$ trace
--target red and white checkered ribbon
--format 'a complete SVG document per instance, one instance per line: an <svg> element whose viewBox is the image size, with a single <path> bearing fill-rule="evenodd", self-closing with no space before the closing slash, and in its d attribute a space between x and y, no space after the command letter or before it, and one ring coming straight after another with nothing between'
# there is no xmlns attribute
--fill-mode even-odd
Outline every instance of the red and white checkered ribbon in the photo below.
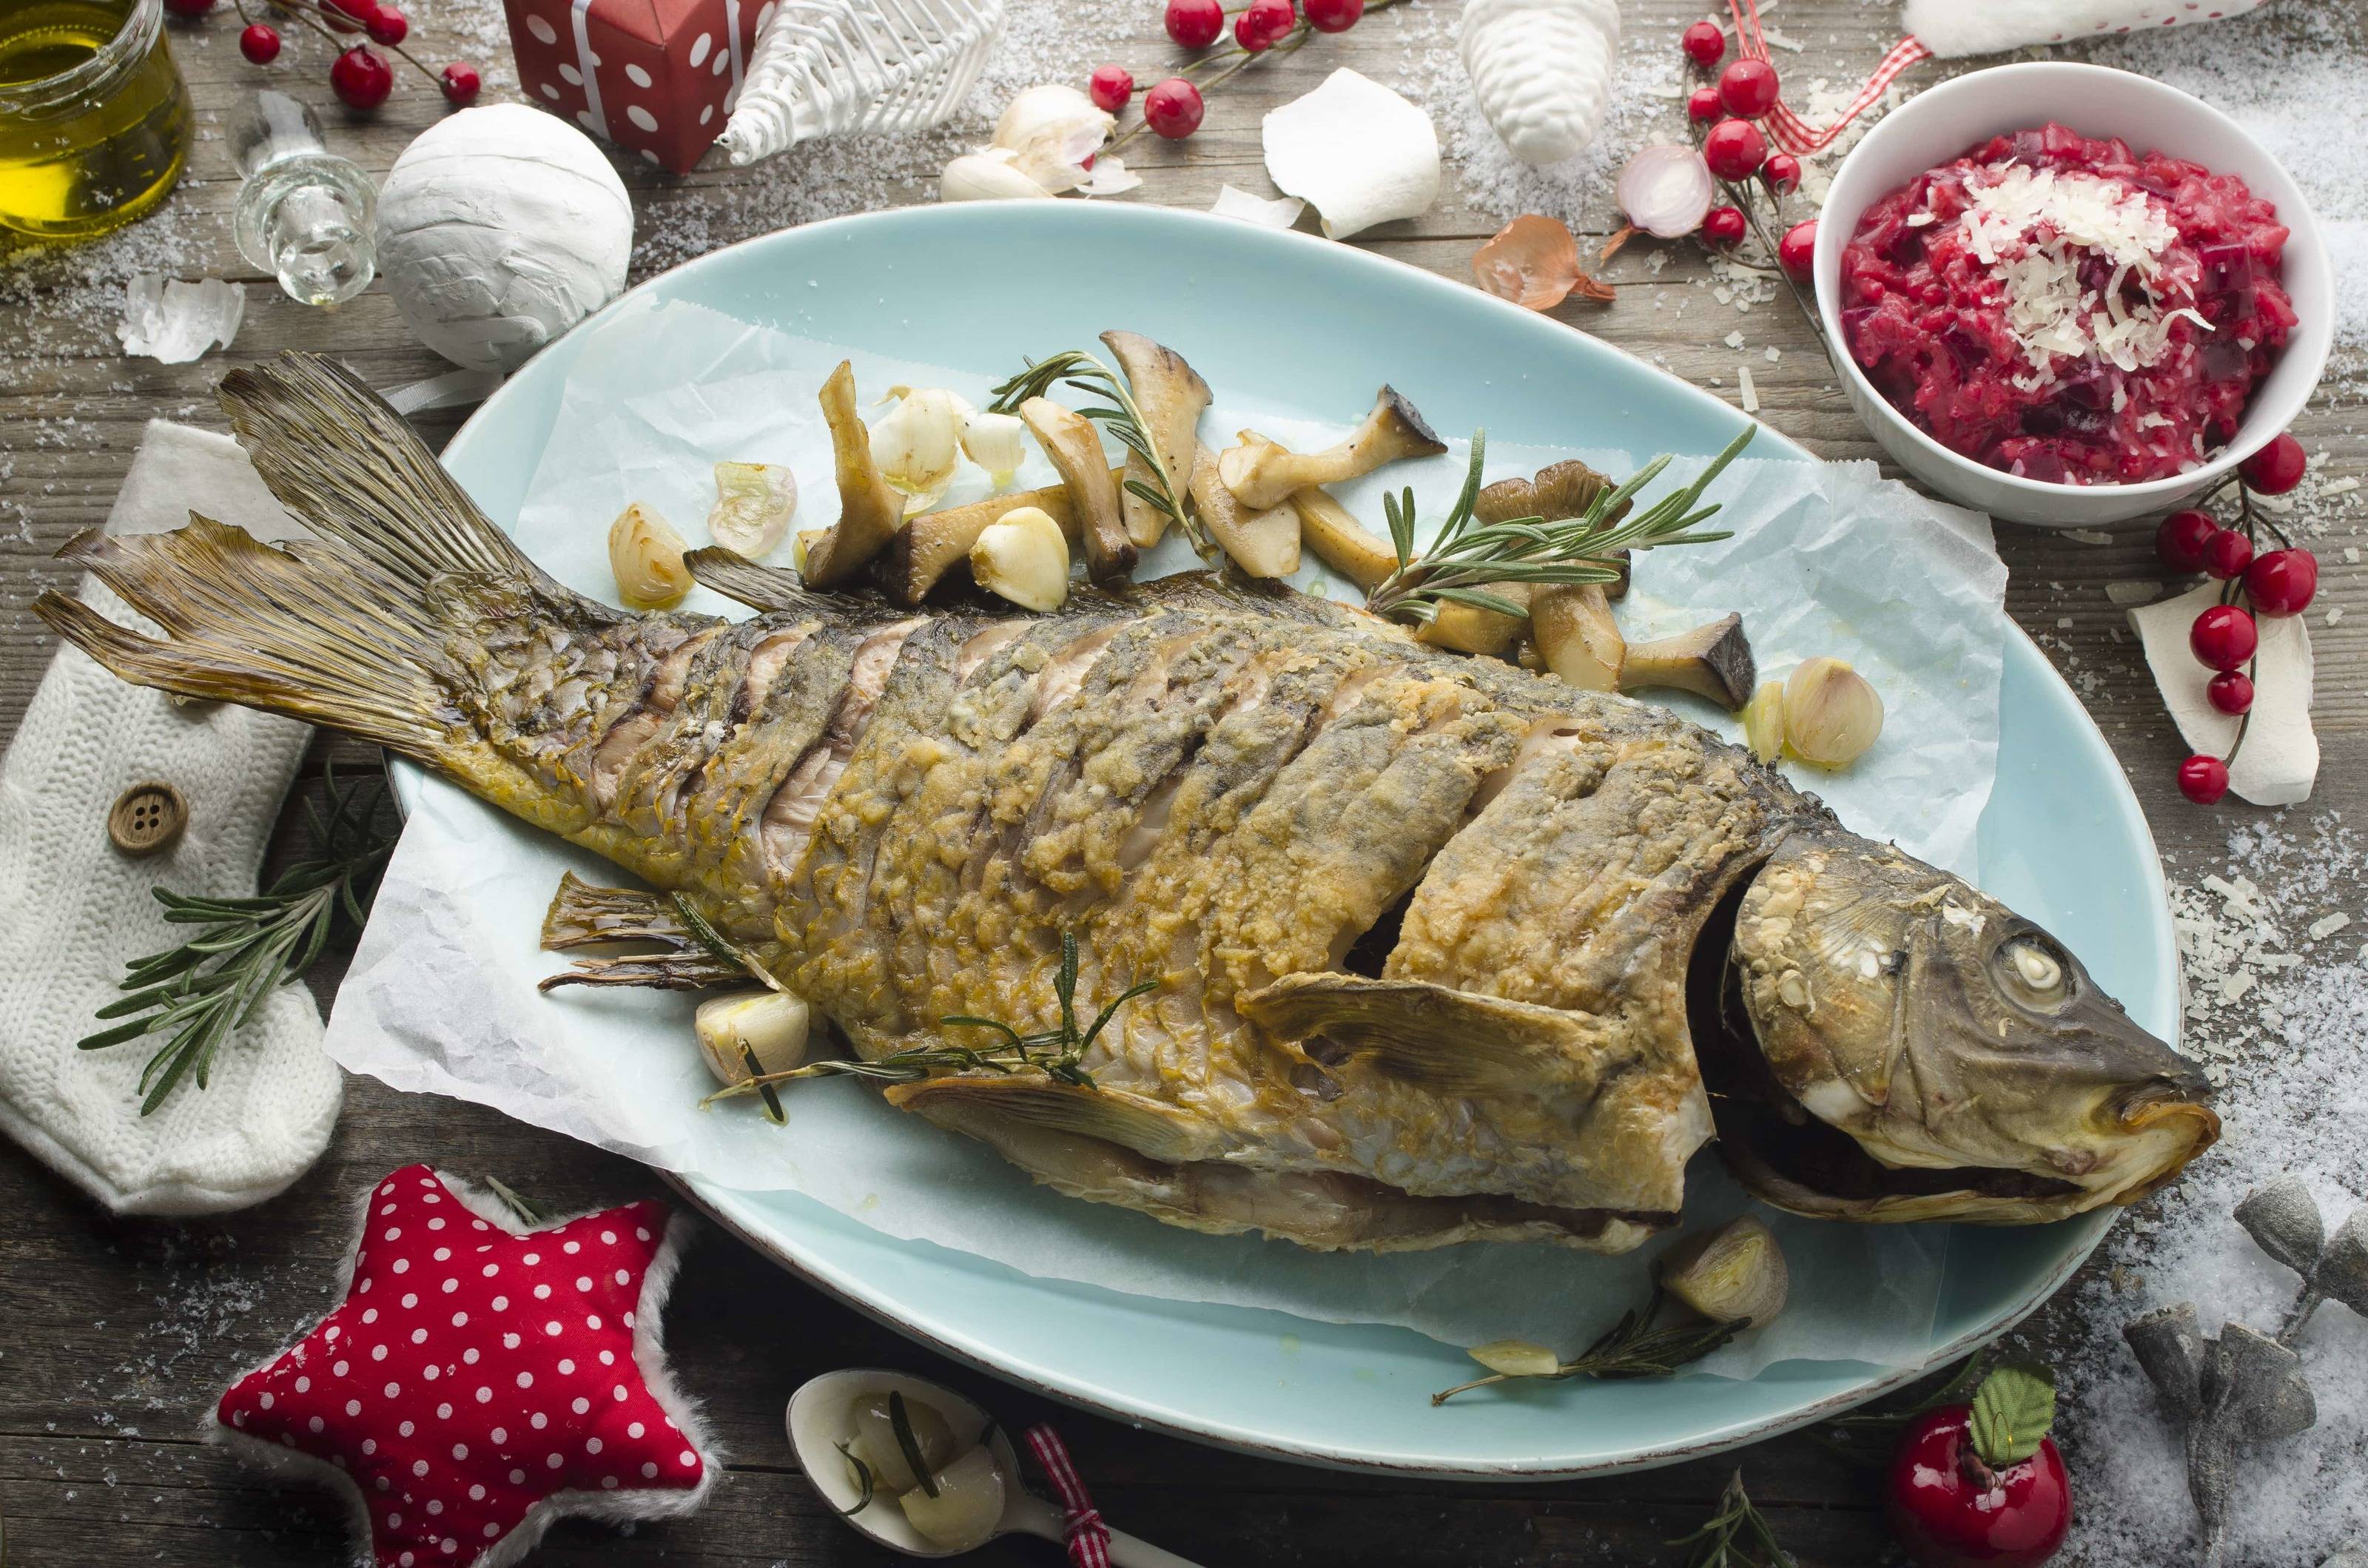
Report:
<svg viewBox="0 0 2368 1568"><path fill-rule="evenodd" d="M1764 124L1775 144L1787 152L1800 156L1825 149L1857 117L1881 99L1890 82L1905 69L1931 55L1931 50L1912 35L1896 44L1845 107L1837 120L1821 130L1811 127L1781 99L1765 118ZM1769 59L1769 50L1761 29L1756 0L1727 0L1741 55Z"/></svg>
<svg viewBox="0 0 2368 1568"><path fill-rule="evenodd" d="M1109 1531L1075 1468L1063 1439L1050 1425L1040 1424L1027 1430L1025 1437L1029 1448L1048 1476L1063 1507L1064 1535L1068 1556L1075 1568L1110 1568Z"/></svg>

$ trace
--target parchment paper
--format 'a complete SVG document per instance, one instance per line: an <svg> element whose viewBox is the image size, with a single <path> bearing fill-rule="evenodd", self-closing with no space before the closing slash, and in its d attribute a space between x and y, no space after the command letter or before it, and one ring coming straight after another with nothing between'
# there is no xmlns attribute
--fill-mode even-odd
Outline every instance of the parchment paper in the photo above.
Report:
<svg viewBox="0 0 2368 1568"><path fill-rule="evenodd" d="M793 1085L786 1129L768 1125L749 1100L697 1108L712 1085L691 1042L688 997L532 986L564 962L536 946L541 915L564 868L615 883L624 875L432 779L422 788L328 1028L328 1050L344 1065L404 1088L452 1094L660 1166L749 1190L792 1188L886 1233L972 1253L1024 1271L1135 1294L1272 1309L1314 1320L1404 1324L1456 1346L1518 1335L1572 1351L1646 1292L1652 1246L1613 1260L1543 1245L1481 1244L1388 1257L1311 1254L1284 1242L1201 1235L1040 1188L982 1145L888 1110L868 1088L846 1080ZM1804 779L1856 827L1967 874L1994 770L2004 578L1985 520L1877 479L1872 464L1738 463L1713 489L1734 540L1641 556L1623 622L1637 639L1741 609L1766 674L1818 653L1847 657L1875 683L1890 713L1883 742L1850 773ZM645 304L592 330L514 530L529 554L565 582L597 597L613 594L604 551L608 522L630 501L653 506L700 540L717 460L790 462L803 486L797 528L818 527L835 516L827 442L814 392L846 350L740 323L695 305ZM1849 1226L1796 1220L1764 1210L1793 1264L1793 1306L1704 1365L1732 1377L1791 1358L1905 1366L1920 1360L1946 1262L1945 1228ZM1225 387L1203 430L1255 426L1288 443L1321 445L1345 431L1256 401L1258 389ZM947 386L984 403L991 376L852 354L865 398L895 382ZM1753 1207L1708 1150L1691 1169L1688 1229ZM1388 471L1383 482L1414 485L1423 517L1445 510L1469 454L1461 441L1448 458ZM1619 475L1650 454L1491 446L1492 480L1574 454ZM1379 520L1379 482L1339 492L1358 515ZM1171 540L1144 574L1194 564ZM985 492L985 475L967 469L951 499ZM1040 456L1015 481L1024 487L1054 478ZM1726 716L1697 703L1691 716L1735 733ZM700 591L686 608L743 613ZM1302 585L1327 591L1311 560Z"/></svg>

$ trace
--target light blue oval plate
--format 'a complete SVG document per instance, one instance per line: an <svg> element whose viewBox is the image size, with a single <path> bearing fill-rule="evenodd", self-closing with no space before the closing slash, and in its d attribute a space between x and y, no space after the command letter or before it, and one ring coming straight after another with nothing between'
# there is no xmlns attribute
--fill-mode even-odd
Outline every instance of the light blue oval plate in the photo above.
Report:
<svg viewBox="0 0 2368 1568"><path fill-rule="evenodd" d="M1746 422L1727 404L1566 326L1401 264L1309 236L1148 207L1042 201L921 207L810 225L712 254L645 284L636 292L698 302L752 323L897 356L996 372L1115 324L1190 347L1195 367L1215 386L1247 386L1319 419L1364 405L1381 381L1420 388L1421 405L1442 430L1485 427L1500 441L1712 454ZM686 1189L719 1221L803 1278L923 1343L1003 1377L1120 1418L1233 1448L1336 1466L1471 1478L1562 1477L1664 1463L1766 1437L1871 1397L1907 1377L1852 1363L1780 1362L1748 1381L1705 1377L1547 1388L1435 1410L1426 1396L1472 1371L1461 1353L1406 1330L1316 1324L1269 1312L1169 1302L1043 1279L926 1244L894 1240L795 1194L736 1192L699 1181ZM2019 632L2006 640L1997 788L1981 821L1980 857L1988 891L2062 935L2140 1024L2169 1039L2179 1027L2175 951L2157 856L2136 802L2100 734L2037 650ZM1954 1238L1931 1344L1936 1360L1986 1340L2030 1311L2068 1278L2111 1222L2096 1215L2039 1229L1963 1229ZM581 335L564 339L522 369L455 437L444 460L496 520L515 517L557 413ZM1768 432L1754 455L1808 456Z"/></svg>

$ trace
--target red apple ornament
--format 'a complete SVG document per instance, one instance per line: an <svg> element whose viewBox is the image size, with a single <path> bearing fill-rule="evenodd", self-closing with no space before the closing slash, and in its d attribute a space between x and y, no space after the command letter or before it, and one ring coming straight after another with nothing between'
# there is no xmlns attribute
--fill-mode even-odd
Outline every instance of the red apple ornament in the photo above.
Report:
<svg viewBox="0 0 2368 1568"><path fill-rule="evenodd" d="M1215 41L1224 31L1225 14L1221 0L1170 0L1165 10L1165 28L1171 40L1180 47L1195 50L1205 48Z"/></svg>
<svg viewBox="0 0 2368 1568"><path fill-rule="evenodd" d="M1886 1511L1898 1540L1918 1568L2034 1568L2055 1557L2067 1535L2071 1511L2068 1481L2060 1454L2047 1433L2054 1414L2055 1392L2044 1369L2010 1364L1988 1374L1970 1405L1945 1406L1925 1415L1907 1429L1890 1466L1884 1486Z"/></svg>

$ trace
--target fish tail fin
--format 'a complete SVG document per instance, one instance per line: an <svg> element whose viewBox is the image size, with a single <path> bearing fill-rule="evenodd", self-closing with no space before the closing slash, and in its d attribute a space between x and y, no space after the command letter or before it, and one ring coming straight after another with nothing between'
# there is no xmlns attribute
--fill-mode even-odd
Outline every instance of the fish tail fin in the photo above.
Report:
<svg viewBox="0 0 2368 1568"><path fill-rule="evenodd" d="M163 641L119 624L81 600L47 590L34 602L34 611L49 628L124 679L181 695L276 711L349 732L433 762L459 738L449 694L450 667L425 594L336 545L302 542L273 549L238 528L193 514L188 526L169 532L116 537L89 530L68 543L60 557L80 562L168 634Z"/></svg>
<svg viewBox="0 0 2368 1568"><path fill-rule="evenodd" d="M457 572L524 582L564 600L574 597L536 567L483 512L400 415L349 369L324 358L290 352L269 364L235 369L222 378L216 394L257 472L278 500L320 536L338 541L394 579L422 587L439 574Z"/></svg>

